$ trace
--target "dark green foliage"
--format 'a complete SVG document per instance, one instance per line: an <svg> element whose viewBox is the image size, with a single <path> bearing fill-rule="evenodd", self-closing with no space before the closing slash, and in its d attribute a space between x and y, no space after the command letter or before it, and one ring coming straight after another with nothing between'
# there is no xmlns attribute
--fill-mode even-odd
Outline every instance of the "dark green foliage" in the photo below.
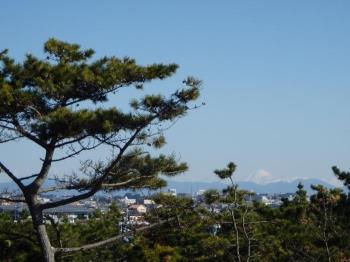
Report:
<svg viewBox="0 0 350 262"><path fill-rule="evenodd" d="M23 214L16 224L15 224L8 214L0 214L0 261L14 261L18 262L33 261L40 261L41 256L40 249L38 245L33 231L31 222L25 214Z"/></svg>
<svg viewBox="0 0 350 262"><path fill-rule="evenodd" d="M346 185L350 191L350 172L340 171L340 169L335 166L332 167L333 172L337 178L343 182L345 187Z"/></svg>
<svg viewBox="0 0 350 262"><path fill-rule="evenodd" d="M214 173L221 179L231 178L236 169L236 165L232 162L230 162L227 166L227 168L219 170L215 170Z"/></svg>
<svg viewBox="0 0 350 262"><path fill-rule="evenodd" d="M164 257L157 254L157 250L161 247L172 252L165 261L225 261L226 250L229 244L227 240L212 236L209 229L212 227L214 221L210 219L210 217L206 210L200 207L195 207L192 199L182 198L178 198L171 196L162 194L155 197L155 201L162 206L152 212L150 219L154 221L163 220L167 220L168 222L141 236L139 244L148 254L152 254L152 259L147 258L149 255L144 254L139 257L137 261L163 261Z"/></svg>
<svg viewBox="0 0 350 262"><path fill-rule="evenodd" d="M205 203L209 205L216 203L220 200L220 195L218 191L219 190L217 190L211 189L213 190L209 190L205 191L204 196Z"/></svg>

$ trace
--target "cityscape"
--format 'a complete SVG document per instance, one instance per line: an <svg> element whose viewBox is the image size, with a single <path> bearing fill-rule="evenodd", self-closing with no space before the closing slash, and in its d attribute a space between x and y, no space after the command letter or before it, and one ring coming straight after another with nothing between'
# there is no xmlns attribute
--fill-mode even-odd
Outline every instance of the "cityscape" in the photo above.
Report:
<svg viewBox="0 0 350 262"><path fill-rule="evenodd" d="M149 223L145 221L145 216L149 211L158 207L152 199L152 195L148 196L145 196L138 193L126 193L124 196L95 196L89 199L76 202L72 204L45 210L44 215L52 217L57 223L61 219L68 219L69 223L74 223L80 220L86 220L93 216L98 211L103 212L107 212L111 204L117 205L120 209L123 216L122 221L127 224L144 225ZM225 209L228 206L223 204L218 204L214 206L205 205L204 193L207 191L203 189L199 190L192 195L188 193L177 193L176 188L171 188L166 192L161 193L163 194L183 198L187 198L192 199L195 206L201 205L209 210L213 208L215 212L219 213L220 211ZM281 205L283 199L293 200L295 193L289 193L273 194L263 193L261 194L255 194L246 199L248 203L252 203L254 201L259 202L267 206L276 208ZM0 212L9 213L15 222L23 211L27 211L28 215L28 207L24 204L14 203L4 200L0 201ZM58 201L64 199L55 195L44 195L40 197L40 201L43 203ZM1 194L0 198L9 198L8 194Z"/></svg>

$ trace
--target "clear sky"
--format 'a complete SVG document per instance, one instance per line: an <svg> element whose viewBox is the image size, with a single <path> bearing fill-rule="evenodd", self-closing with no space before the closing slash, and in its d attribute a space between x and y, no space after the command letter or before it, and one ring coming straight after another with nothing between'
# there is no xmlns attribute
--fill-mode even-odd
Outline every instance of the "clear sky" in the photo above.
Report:
<svg viewBox="0 0 350 262"><path fill-rule="evenodd" d="M208 105L180 120L167 134L168 142L165 152L173 152L189 163L190 171L178 179L206 181L213 180L212 169L223 167L229 161L234 161L238 166L237 175L240 180L255 179L266 181L275 179L308 178L320 178L327 181L334 180L330 167L334 165L350 170L350 5L350 1L297 0L291 1L252 1L207 1L203 0L183 1L86 1L62 1L27 1L3 0L0 7L0 49L9 48L10 54L20 61L28 51L41 56L43 44L50 36L96 49L98 56L106 55L129 56L135 58L142 64L157 62L177 62L181 67L176 76L162 84L157 83L149 87L151 92L170 91L180 86L182 80L188 75L194 75L204 81L201 99ZM37 167L39 150L29 145L16 143L16 146L0 146L0 157L21 175ZM54 171L58 173L71 168L74 164L70 163L63 166L55 166ZM128 102L130 97L124 96L118 103Z"/></svg>

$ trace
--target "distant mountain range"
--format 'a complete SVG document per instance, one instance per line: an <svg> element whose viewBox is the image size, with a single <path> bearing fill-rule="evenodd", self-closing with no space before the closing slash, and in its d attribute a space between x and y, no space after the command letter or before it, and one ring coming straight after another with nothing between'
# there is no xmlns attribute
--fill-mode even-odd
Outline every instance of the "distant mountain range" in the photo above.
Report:
<svg viewBox="0 0 350 262"><path fill-rule="evenodd" d="M252 182L244 181L238 182L240 188L247 190L253 191L257 193L291 193L296 191L298 183L303 182L305 190L307 190L308 194L314 193L310 187L313 184L320 184L328 188L334 188L334 186L324 181L317 179L297 179L291 182L283 181L273 182L265 184L260 184ZM167 187L162 191L166 191L171 188L175 188L177 191L177 193L195 193L203 188L205 190L210 189L216 189L220 190L228 186L227 184L219 182L184 182L169 180ZM11 190L16 189L15 184L10 182L6 182L4 183L0 183L0 190L6 189ZM126 191L121 191L116 194L124 195Z"/></svg>
<svg viewBox="0 0 350 262"><path fill-rule="evenodd" d="M308 179L300 180L302 179L297 179L290 182L284 181L273 182L265 184L259 184L254 182L242 181L238 182L239 187L243 189L253 191L257 193L271 193L269 194L278 193L291 193L296 191L298 183L302 182L304 186L304 189L310 194L314 193L310 186L318 184L322 185L328 188L333 188L336 187L324 181L317 179ZM194 193L202 189L218 189L220 190L228 186L227 184L219 182L188 182L168 181L168 185L167 188L176 188L177 192L190 193Z"/></svg>

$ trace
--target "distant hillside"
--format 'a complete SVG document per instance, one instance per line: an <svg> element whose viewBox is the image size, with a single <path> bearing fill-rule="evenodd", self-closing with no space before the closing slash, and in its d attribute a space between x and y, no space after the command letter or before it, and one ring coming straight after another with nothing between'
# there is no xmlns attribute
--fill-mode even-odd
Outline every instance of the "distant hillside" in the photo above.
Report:
<svg viewBox="0 0 350 262"><path fill-rule="evenodd" d="M253 182L249 182L243 181L238 182L240 188L256 192L257 193L289 193L297 191L297 186L300 181L304 184L304 188L308 191L309 195L313 192L310 187L313 184L320 184L326 187L330 188L334 188L334 186L328 183L321 180L315 179L310 179L300 180L301 179L290 182L282 181L265 184L258 184ZM167 188L176 188L177 192L190 193L194 193L201 189L217 189L221 190L228 185L223 183L217 182L188 182L168 181L168 185Z"/></svg>
<svg viewBox="0 0 350 262"><path fill-rule="evenodd" d="M304 184L304 188L308 191L309 195L313 193L310 187L313 184L320 184L326 187L330 188L334 188L334 186L328 183L318 179L306 179L304 180L298 179L291 182L282 181L265 184L260 184L252 182L242 181L238 182L240 188L256 192L257 193L289 193L297 191L297 186L300 181ZM204 189L217 189L221 190L227 186L227 184L219 182L182 182L170 180L169 179L167 187L163 191L169 190L167 189L172 188L176 188L178 193L195 193L199 190ZM0 183L0 190L6 189L11 190L16 189L15 183L7 182L5 183ZM123 190L118 192L118 194L122 195L128 192ZM49 180L48 184L52 185L53 182ZM62 191L60 195L64 194Z"/></svg>

